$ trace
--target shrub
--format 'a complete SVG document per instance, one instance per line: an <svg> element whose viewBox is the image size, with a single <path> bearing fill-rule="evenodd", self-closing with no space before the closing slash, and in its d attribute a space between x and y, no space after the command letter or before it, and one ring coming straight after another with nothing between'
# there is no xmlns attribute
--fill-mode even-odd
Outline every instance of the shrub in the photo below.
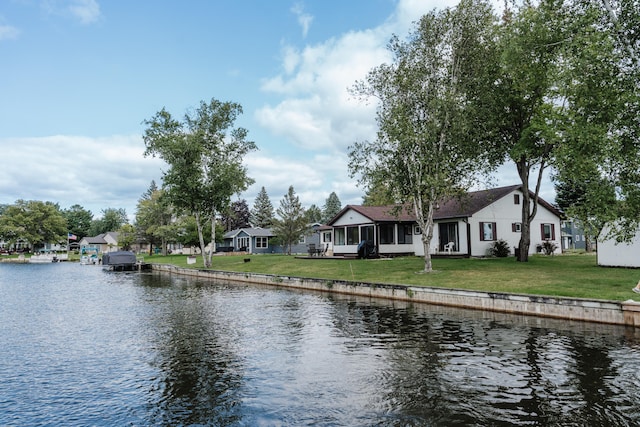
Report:
<svg viewBox="0 0 640 427"><path fill-rule="evenodd" d="M555 251L557 248L557 246L555 242L549 240L545 240L542 244L542 249L546 255L553 255Z"/></svg>
<svg viewBox="0 0 640 427"><path fill-rule="evenodd" d="M508 243L504 239L499 239L493 243L489 250L490 256L499 257L506 257L510 255L510 248Z"/></svg>

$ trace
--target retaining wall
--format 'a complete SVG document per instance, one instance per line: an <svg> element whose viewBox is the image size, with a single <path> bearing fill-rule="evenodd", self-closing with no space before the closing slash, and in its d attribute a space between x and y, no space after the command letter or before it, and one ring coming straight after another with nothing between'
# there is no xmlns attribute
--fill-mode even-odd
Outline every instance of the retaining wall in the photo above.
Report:
<svg viewBox="0 0 640 427"><path fill-rule="evenodd" d="M398 300L490 311L583 321L632 326L640 326L640 303L631 301L624 302L575 298L564 298L517 294L473 291L454 289L371 283L293 277L262 274L190 269L161 264L152 264L153 270L211 280L251 283L292 288Z"/></svg>

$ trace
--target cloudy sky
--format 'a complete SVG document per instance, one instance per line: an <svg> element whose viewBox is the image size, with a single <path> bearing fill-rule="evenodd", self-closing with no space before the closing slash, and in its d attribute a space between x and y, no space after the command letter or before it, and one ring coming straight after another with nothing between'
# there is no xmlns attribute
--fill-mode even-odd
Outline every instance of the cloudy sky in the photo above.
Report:
<svg viewBox="0 0 640 427"><path fill-rule="evenodd" d="M157 159L143 157L143 122L164 107L176 118L210 98L241 103L245 112L236 124L246 128L260 149L246 158L247 167L256 184L239 196L252 205L256 194L263 185L276 207L291 184L305 206L322 205L333 190L344 204L361 204L363 190L347 175L347 148L356 141L375 138L375 107L353 99L347 90L373 67L390 59L385 46L392 34L406 35L415 20L431 9L455 5L455 0L228 0L161 1L151 0L3 0L0 6L0 204L13 204L17 199L53 201L65 209L77 203L99 216L105 208L124 208L132 219L139 199L154 179L160 185L164 165ZM518 183L514 167L506 165L496 177L497 185ZM550 184L543 197L553 200Z"/></svg>

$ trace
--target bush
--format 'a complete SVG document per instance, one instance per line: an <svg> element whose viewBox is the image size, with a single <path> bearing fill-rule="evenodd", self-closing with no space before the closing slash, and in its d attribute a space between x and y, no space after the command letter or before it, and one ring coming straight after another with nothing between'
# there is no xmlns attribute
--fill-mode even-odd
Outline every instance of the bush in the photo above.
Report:
<svg viewBox="0 0 640 427"><path fill-rule="evenodd" d="M510 248L508 243L505 240L501 239L494 242L490 248L489 251L490 256L499 257L506 257L510 255Z"/></svg>
<svg viewBox="0 0 640 427"><path fill-rule="evenodd" d="M542 244L542 249L546 255L553 255L555 251L557 248L557 246L555 242L549 240L545 240Z"/></svg>

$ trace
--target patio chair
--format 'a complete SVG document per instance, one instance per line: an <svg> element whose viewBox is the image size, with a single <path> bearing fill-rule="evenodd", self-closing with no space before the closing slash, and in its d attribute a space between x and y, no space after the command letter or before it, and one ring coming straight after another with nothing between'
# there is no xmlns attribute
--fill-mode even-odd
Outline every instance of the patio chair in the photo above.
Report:
<svg viewBox="0 0 640 427"><path fill-rule="evenodd" d="M452 252L454 248L455 244L455 243L451 241L444 245L444 249L447 253L447 254L451 255Z"/></svg>
<svg viewBox="0 0 640 427"><path fill-rule="evenodd" d="M309 256L313 256L317 254L316 249L316 247L314 243L312 243L308 245L308 252Z"/></svg>

